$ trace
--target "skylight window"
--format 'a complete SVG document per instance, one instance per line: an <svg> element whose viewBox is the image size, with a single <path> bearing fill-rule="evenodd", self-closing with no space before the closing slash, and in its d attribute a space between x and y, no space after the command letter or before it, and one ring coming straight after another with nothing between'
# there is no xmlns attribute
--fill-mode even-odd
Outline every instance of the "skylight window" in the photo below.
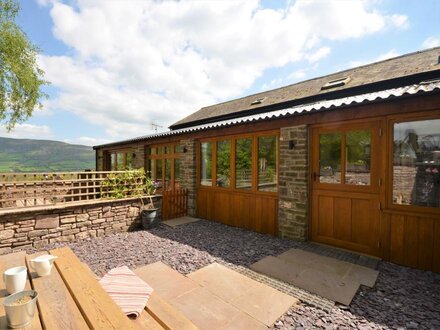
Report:
<svg viewBox="0 0 440 330"><path fill-rule="evenodd" d="M265 97L261 97L263 98L259 98L252 102L251 101L251 105L255 105L260 104L267 98Z"/></svg>
<svg viewBox="0 0 440 330"><path fill-rule="evenodd" d="M341 78L327 82L324 86L321 87L321 90L329 89L346 85L350 80L350 77L345 77Z"/></svg>

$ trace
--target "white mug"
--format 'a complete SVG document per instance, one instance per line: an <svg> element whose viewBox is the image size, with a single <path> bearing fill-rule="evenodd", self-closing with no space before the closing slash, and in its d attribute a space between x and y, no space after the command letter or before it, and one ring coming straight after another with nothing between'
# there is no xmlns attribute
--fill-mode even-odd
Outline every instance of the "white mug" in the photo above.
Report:
<svg viewBox="0 0 440 330"><path fill-rule="evenodd" d="M29 261L29 265L31 269L36 271L39 277L40 276L46 276L50 274L53 264L54 260L58 258L56 256L48 255L42 255L38 257Z"/></svg>
<svg viewBox="0 0 440 330"><path fill-rule="evenodd" d="M10 294L16 293L24 290L26 284L27 276L27 268L23 266L18 266L20 267L15 267L7 269L3 274L3 278L6 288L7 292Z"/></svg>

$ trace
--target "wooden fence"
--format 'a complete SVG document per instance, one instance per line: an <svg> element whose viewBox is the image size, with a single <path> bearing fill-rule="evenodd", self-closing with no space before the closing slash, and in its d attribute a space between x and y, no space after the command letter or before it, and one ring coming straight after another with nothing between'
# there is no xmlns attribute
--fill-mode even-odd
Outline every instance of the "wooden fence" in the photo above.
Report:
<svg viewBox="0 0 440 330"><path fill-rule="evenodd" d="M143 182L135 176L130 176L130 171L103 171L99 172L77 172L39 173L0 173L0 210L5 209L24 208L29 207L70 203L81 201L121 198L143 195Z"/></svg>
<svg viewBox="0 0 440 330"><path fill-rule="evenodd" d="M187 215L187 211L188 193L187 189L175 189L177 190L164 191L162 194L163 198L162 203L162 219L164 220L182 217Z"/></svg>

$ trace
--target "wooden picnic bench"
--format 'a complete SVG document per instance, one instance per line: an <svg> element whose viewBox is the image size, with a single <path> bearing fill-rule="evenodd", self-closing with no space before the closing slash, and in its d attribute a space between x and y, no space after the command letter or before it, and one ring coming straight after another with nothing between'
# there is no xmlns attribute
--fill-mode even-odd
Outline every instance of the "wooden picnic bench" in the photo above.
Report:
<svg viewBox="0 0 440 330"><path fill-rule="evenodd" d="M18 266L28 266L28 279L25 289L35 289L38 293L37 310L33 322L27 329L196 329L195 325L180 312L163 300L154 291L140 317L135 320L128 318L105 291L98 282L95 275L86 264L82 263L68 247L64 247L47 252L58 257L49 276L38 277L36 273L30 271L29 260L39 255L48 253L43 252L32 255L21 252L0 256L0 272L2 273L8 268ZM5 311L2 303L7 293L3 281L0 283L0 329L7 329Z"/></svg>

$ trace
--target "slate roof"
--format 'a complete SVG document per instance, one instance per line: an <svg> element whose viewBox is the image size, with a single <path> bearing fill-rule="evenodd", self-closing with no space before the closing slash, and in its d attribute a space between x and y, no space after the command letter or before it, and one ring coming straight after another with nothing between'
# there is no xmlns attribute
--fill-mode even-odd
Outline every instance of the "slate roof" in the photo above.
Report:
<svg viewBox="0 0 440 330"><path fill-rule="evenodd" d="M369 93L362 94L331 100L324 100L307 104L303 104L274 111L271 111L229 119L214 122L205 124L192 126L149 135L142 136L131 139L106 144L94 147L94 149L103 147L107 147L148 140L162 137L171 136L217 128L258 121L275 119L315 111L322 111L335 109L339 109L344 107L349 109L349 106L374 102L411 95L433 93L440 93L440 78L439 80L423 82L406 86Z"/></svg>
<svg viewBox="0 0 440 330"><path fill-rule="evenodd" d="M363 88L362 92L378 90L394 87L403 86L405 77L430 73L440 75L440 47L416 52L374 63L357 67L321 77L312 79L276 89L205 107L170 126L171 130L216 121L221 119L237 117L252 113L264 112L269 108L278 105L291 105L296 102L301 103L310 102L311 96L317 100L322 99L337 98L342 96L352 95ZM349 76L349 80L345 85L328 89L320 89L330 81L337 80ZM261 103L251 104L258 99L264 99ZM407 80L406 84L421 82ZM384 86L385 81L390 84ZM390 82L394 81L394 85Z"/></svg>

